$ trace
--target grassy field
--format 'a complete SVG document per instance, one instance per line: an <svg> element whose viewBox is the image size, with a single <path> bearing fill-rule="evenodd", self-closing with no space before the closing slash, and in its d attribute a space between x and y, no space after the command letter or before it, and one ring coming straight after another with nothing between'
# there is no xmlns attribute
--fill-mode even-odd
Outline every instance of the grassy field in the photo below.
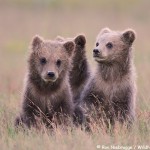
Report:
<svg viewBox="0 0 150 150"><path fill-rule="evenodd" d="M96 145L105 146L117 145L124 146L132 146L132 149L140 149L136 146L145 145L150 145L150 66L150 0L128 0L124 1L118 0L97 0L93 1L67 0L30 0L6 0L4 1L0 1L0 76L0 149L3 150L60 150L93 150L98 149ZM91 133L87 133L79 129L69 130L65 132L58 128L54 133L47 132L49 131L40 133L34 130L23 132L24 131L15 132L13 124L16 115L20 109L20 101L24 75L26 71L26 63L28 48L33 35L38 34L46 38L53 39L58 35L66 37L72 37L80 33L84 33L87 38L87 54L91 65L94 69L95 65L92 56L92 47L93 49L95 39L99 31L102 27L108 27L114 30L123 30L127 28L133 28L137 34L137 38L134 45L135 62L138 77L137 80L138 89L136 113L137 118L132 131L128 132L119 128L116 129L114 135L106 134L104 130L97 128ZM112 149L110 146L108 149ZM100 149L105 149L101 147Z"/></svg>

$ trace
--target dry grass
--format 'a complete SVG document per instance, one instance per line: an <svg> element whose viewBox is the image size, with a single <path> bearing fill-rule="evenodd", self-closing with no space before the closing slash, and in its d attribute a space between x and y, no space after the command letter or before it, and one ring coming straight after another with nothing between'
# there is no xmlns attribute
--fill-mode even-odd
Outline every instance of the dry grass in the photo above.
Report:
<svg viewBox="0 0 150 150"><path fill-rule="evenodd" d="M84 150L95 150L97 144L102 145L122 145L126 146L141 145L148 145L150 142L150 91L149 93L150 85L150 53L149 49L150 45L150 32L149 28L150 24L150 8L149 10L150 1L146 0L138 0L140 1L132 0L123 1L117 0L112 1L110 0L95 1L66 0L62 1L56 0L51 1L45 0L43 2L32 0L32 1L7 0L5 1L0 1L0 82L0 150L15 150L34 149L38 150L43 149L63 150L70 149L75 150L79 149ZM87 40L87 49L88 57L93 68L95 65L92 56L91 51L94 44L95 38L100 29L107 26L115 30L122 30L129 27L135 29L138 35L135 44L135 60L138 76L137 82L138 86L137 107L136 111L137 119L132 131L128 132L124 129L117 127L113 136L106 133L103 129L97 128L90 134L80 130L81 129L69 129L65 132L58 128L53 134L49 131L44 132L38 132L34 130L28 131L21 131L17 133L14 129L13 124L14 119L19 110L23 79L26 68L26 59L28 46L33 35L36 34L52 39L59 35L72 37L79 33L85 33Z"/></svg>

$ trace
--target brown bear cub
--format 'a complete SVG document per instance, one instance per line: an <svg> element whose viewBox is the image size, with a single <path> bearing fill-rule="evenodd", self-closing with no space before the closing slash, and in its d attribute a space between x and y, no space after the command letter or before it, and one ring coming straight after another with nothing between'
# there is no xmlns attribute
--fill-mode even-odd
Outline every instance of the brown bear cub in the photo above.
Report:
<svg viewBox="0 0 150 150"><path fill-rule="evenodd" d="M35 127L39 127L41 123L47 126L52 127L53 124L57 125L58 124L67 123L66 121L71 119L73 117L74 107L71 90L69 82L69 71L71 67L71 56L74 50L75 44L71 41L63 42L55 41L51 41L45 40L38 36L35 36L32 42L31 53L29 57L28 64L28 73L26 79L25 87L23 96L22 111L20 115L16 120L16 126L23 123L28 127L34 126Z"/></svg>
<svg viewBox="0 0 150 150"><path fill-rule="evenodd" d="M72 68L69 75L70 83L73 94L73 100L76 106L75 109L75 113L77 118L81 118L79 119L80 121L78 122L82 122L83 120L83 114L81 106L80 108L80 103L79 99L82 91L83 91L84 87L86 84L90 76L90 70L86 55L86 39L84 35L78 35L74 38L66 38L60 37L60 36L55 39L59 41L63 41L72 40L75 44L75 48L72 59Z"/></svg>
<svg viewBox="0 0 150 150"><path fill-rule="evenodd" d="M95 73L93 77L92 76L81 95L81 98L88 113L98 120L98 121L103 120L109 128L109 125L114 125L116 120L122 123L127 123L128 126L133 122L135 115L135 106L136 90L135 77L135 73L132 55L132 45L135 39L135 35L134 31L129 29L122 32L112 31L108 28L104 28L98 35L96 41L96 45L93 51L93 56L97 63L97 68Z"/></svg>
<svg viewBox="0 0 150 150"><path fill-rule="evenodd" d="M89 64L88 63L86 55L86 39L84 35L79 35L74 38L66 38L66 39L62 37L58 36L56 39L56 40L64 42L64 41L71 40L75 43L75 48L72 59L72 68L70 72L69 79L70 77L70 82L73 93L73 98L75 102L78 100L79 100L80 94L84 87L84 86L88 80L90 76Z"/></svg>

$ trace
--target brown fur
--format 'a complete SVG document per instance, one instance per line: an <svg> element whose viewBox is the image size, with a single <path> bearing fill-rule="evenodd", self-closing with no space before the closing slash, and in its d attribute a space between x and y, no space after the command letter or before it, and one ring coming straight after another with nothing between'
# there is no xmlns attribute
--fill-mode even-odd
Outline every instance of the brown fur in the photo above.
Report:
<svg viewBox="0 0 150 150"><path fill-rule="evenodd" d="M84 86L89 78L90 77L90 73L89 66L86 55L86 39L84 35L79 35L74 38L65 38L59 36L55 39L59 41L64 41L71 40L75 42L75 49L72 60L72 64L73 64L72 68L70 72L70 82L73 93L73 98L75 102L79 99L81 91L83 90Z"/></svg>
<svg viewBox="0 0 150 150"><path fill-rule="evenodd" d="M136 93L135 76L135 72L133 63L132 52L132 44L135 39L135 35L134 31L130 30L125 30L127 31L121 32L112 31L109 29L103 29L99 34L96 41L96 50L98 50L98 53L93 52L94 57L97 62L97 69L93 77L89 81L84 90L81 96L84 106L87 110L87 113L93 113L95 118L95 112L97 118L103 118L107 122L107 126L110 122L113 125L116 119L122 123L126 121L130 123L134 121L135 115L135 101ZM109 48L110 44L106 46L110 41L113 47Z"/></svg>
<svg viewBox="0 0 150 150"><path fill-rule="evenodd" d="M31 53L29 57L28 64L28 72L26 78L24 91L23 96L22 110L20 116L16 120L16 126L22 123L29 127L33 126L38 127L41 123L45 123L48 126L52 126L54 122L55 126L56 124L66 123L66 118L72 117L74 109L72 98L72 94L70 89L69 78L69 72L71 65L71 56L74 49L74 43L70 41L65 42L51 41L43 40L41 37L37 36L33 38L32 44ZM56 75L53 77L49 77L47 72L52 72ZM46 64L44 60L41 59L46 58ZM61 60L61 64L57 62Z"/></svg>
<svg viewBox="0 0 150 150"><path fill-rule="evenodd" d="M56 39L56 40L61 41L65 41L70 40L74 41L75 45L75 50L72 59L72 65L73 65L69 75L70 83L73 94L73 99L76 104L75 111L76 116L80 116L79 118L82 118L82 119L80 119L80 122L82 122L83 118L83 117L82 108L80 107L80 103L79 98L90 76L90 71L89 66L86 55L86 39L84 35L79 35L74 38L66 38L66 39L62 37L58 36Z"/></svg>

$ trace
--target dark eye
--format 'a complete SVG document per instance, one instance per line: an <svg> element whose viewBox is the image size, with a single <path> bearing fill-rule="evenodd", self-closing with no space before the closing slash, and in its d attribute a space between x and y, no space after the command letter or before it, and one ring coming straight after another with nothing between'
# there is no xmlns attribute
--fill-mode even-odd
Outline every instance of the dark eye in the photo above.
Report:
<svg viewBox="0 0 150 150"><path fill-rule="evenodd" d="M96 47L100 45L99 44L97 41L96 46Z"/></svg>
<svg viewBox="0 0 150 150"><path fill-rule="evenodd" d="M113 46L114 45L110 42L106 44L106 47L109 49L111 49Z"/></svg>
<svg viewBox="0 0 150 150"><path fill-rule="evenodd" d="M46 64L47 60L46 62L46 57L45 59L44 57L40 59L41 64Z"/></svg>
<svg viewBox="0 0 150 150"><path fill-rule="evenodd" d="M61 65L61 60L59 58L56 63L58 67Z"/></svg>

